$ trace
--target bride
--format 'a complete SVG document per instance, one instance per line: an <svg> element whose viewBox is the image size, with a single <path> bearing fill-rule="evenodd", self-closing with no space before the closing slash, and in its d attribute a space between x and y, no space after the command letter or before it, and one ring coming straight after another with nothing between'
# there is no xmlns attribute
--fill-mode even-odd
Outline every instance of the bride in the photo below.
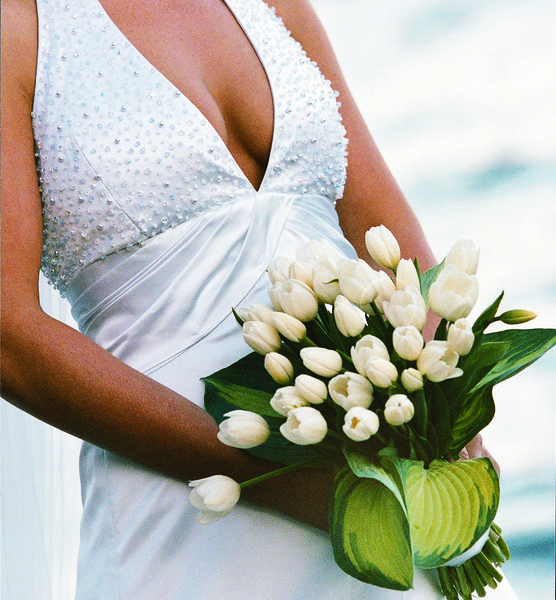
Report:
<svg viewBox="0 0 556 600"><path fill-rule="evenodd" d="M248 352L229 308L266 299L266 266L275 255L290 255L308 239L326 239L352 258L364 250L364 232L382 222L394 232L405 256L417 256L423 268L435 262L417 221L381 157L353 101L321 25L307 0L36 0L4 0L2 7L2 215L2 372L4 397L30 414L84 440L80 458L83 504L77 590L78 600L292 599L383 598L431 599L442 597L432 575L419 572L413 590L403 594L369 586L349 578L335 566L327 536L327 496L332 474L308 469L252 487L233 514L212 525L198 525L186 482L220 472L241 481L273 469L273 465L218 442L216 425L202 408L202 378ZM71 304L79 332L44 314L38 301L39 269ZM514 597L503 585L491 597ZM485 454L479 444L474 444L473 456Z"/></svg>

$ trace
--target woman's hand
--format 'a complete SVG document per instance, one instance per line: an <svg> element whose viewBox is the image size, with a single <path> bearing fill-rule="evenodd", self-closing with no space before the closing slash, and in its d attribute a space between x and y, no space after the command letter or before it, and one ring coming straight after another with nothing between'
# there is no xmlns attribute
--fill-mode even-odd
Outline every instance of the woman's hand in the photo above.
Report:
<svg viewBox="0 0 556 600"><path fill-rule="evenodd" d="M500 475L500 466L483 444L482 436L479 433L460 453L460 459L463 460L486 457L490 459L499 477Z"/></svg>

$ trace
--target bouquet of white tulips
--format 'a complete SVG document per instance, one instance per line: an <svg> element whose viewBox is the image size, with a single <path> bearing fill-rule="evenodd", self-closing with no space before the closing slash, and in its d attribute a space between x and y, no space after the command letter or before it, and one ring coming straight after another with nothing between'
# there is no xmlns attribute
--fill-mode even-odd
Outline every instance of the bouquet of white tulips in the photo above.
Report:
<svg viewBox="0 0 556 600"><path fill-rule="evenodd" d="M510 329L484 333L491 323L520 324L536 316L522 309L498 313L502 295L471 324L467 319L476 302L478 250L471 241L458 241L440 265L421 274L417 261L401 259L399 245L389 230L382 226L367 231L366 245L373 260L393 274L375 270L365 261L348 259L327 242L311 241L297 252L296 260L277 257L269 267L271 307L259 304L234 311L247 343L255 352L206 379L205 406L220 425L219 440L284 465L264 478L298 468L334 465L336 473L330 500L330 531L336 563L352 577L386 588L406 590L412 587L414 568L438 569L444 594L449 600L485 594L485 587L495 587L502 577L497 568L510 556L494 520L499 502L499 478L489 458L455 461L464 447L492 420L494 413L493 386L528 366L556 343L556 329ZM257 483L261 478L241 483L219 476L192 482L191 502L201 510L200 521L208 522L228 514L240 497L240 488ZM425 342L422 333L431 310L438 325L434 340Z"/></svg>

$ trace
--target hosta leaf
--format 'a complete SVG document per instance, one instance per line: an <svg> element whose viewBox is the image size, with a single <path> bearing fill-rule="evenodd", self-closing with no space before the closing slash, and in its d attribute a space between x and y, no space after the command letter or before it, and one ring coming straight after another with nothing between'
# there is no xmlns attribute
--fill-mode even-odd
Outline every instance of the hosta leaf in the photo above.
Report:
<svg viewBox="0 0 556 600"><path fill-rule="evenodd" d="M502 342L508 345L506 352L493 369L478 383L477 387L492 386L505 380L524 369L538 359L556 344L556 329L532 329L510 329L485 335L483 339L489 342Z"/></svg>
<svg viewBox="0 0 556 600"><path fill-rule="evenodd" d="M376 478L359 478L346 466L336 475L330 514L330 532L336 562L346 573L364 582L395 590L407 590L413 585L413 566L408 523L402 505L389 488Z"/></svg>
<svg viewBox="0 0 556 600"><path fill-rule="evenodd" d="M441 461L433 461L428 469L423 468L423 463L404 459L389 458L384 460L399 472L404 485L404 492L409 518L414 564L421 568L435 568L467 551L488 529L497 512L499 497L499 486L497 474L489 459L484 458L452 463Z"/></svg>
<svg viewBox="0 0 556 600"><path fill-rule="evenodd" d="M492 386L483 387L467 396L459 409L458 414L452 427L452 440L450 446L450 451L453 456L457 457L462 449L483 429L492 421L495 413L495 405L492 393Z"/></svg>

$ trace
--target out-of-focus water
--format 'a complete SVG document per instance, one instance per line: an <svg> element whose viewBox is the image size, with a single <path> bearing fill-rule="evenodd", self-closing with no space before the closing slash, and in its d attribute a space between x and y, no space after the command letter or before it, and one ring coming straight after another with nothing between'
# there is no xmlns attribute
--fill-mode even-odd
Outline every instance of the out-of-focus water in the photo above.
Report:
<svg viewBox="0 0 556 600"><path fill-rule="evenodd" d="M373 0L312 0L330 36L347 79L371 131L421 221L437 257L441 258L458 238L472 238L481 248L479 310L485 307L504 289L504 308L527 308L540 314L531 327L556 327L556 40L556 4L551 0L535 0L525 3L514 0L400 0L390 3ZM528 369L495 389L498 413L483 435L502 468L502 499L498 518L514 556L505 570L521 600L542 600L554 597L554 437L556 388L556 350Z"/></svg>

